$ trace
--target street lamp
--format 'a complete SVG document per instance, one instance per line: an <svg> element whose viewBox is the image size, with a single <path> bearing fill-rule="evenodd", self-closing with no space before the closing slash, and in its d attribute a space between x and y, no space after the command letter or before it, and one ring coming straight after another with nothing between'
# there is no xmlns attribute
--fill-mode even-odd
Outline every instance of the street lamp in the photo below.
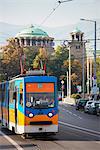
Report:
<svg viewBox="0 0 100 150"><path fill-rule="evenodd" d="M64 42L65 45L65 42L68 42L69 54L69 78L67 77L67 87L68 91L67 96L69 96L70 99L71 97L71 48L70 41L66 40ZM69 83L68 80L68 78L69 79ZM68 74L66 75L68 76Z"/></svg>
<svg viewBox="0 0 100 150"><path fill-rule="evenodd" d="M62 87L62 101L64 97L64 81L62 79L61 83L62 85L61 89Z"/></svg>
<svg viewBox="0 0 100 150"><path fill-rule="evenodd" d="M93 22L94 24L94 33L95 31L94 36L94 74L93 87L97 87L96 78L96 21L92 20L85 19L81 18L80 20L84 21ZM96 95L96 91L95 89L95 93Z"/></svg>

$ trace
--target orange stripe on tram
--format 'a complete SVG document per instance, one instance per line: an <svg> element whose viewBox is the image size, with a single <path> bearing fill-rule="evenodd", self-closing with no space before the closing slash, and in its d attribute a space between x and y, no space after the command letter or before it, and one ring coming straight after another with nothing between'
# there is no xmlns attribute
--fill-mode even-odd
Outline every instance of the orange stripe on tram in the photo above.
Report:
<svg viewBox="0 0 100 150"><path fill-rule="evenodd" d="M54 92L54 83L27 83L26 86L26 92ZM41 86L38 85L41 84Z"/></svg>

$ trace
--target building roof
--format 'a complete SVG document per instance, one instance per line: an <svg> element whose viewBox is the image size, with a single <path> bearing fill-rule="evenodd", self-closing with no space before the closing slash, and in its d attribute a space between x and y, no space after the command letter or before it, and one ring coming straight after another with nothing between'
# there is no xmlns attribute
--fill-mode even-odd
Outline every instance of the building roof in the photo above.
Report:
<svg viewBox="0 0 100 150"><path fill-rule="evenodd" d="M36 37L49 37L47 33L44 31L40 29L35 27L32 25L31 26L25 29L18 33L15 37L31 37L29 38Z"/></svg>
<svg viewBox="0 0 100 150"><path fill-rule="evenodd" d="M77 27L70 33L73 34L79 33L83 34L83 32Z"/></svg>

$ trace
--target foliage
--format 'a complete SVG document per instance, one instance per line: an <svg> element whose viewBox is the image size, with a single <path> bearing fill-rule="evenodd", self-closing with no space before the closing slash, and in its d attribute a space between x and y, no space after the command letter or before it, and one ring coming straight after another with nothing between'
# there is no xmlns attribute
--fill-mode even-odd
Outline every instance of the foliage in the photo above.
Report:
<svg viewBox="0 0 100 150"><path fill-rule="evenodd" d="M99 56L96 60L96 70L97 72L96 71L97 77L97 84L100 85L100 58Z"/></svg>
<svg viewBox="0 0 100 150"><path fill-rule="evenodd" d="M49 64L48 67L48 71L49 71L58 77L59 77L64 74L65 74L66 70L67 69L63 67L63 62L68 59L68 49L67 48L62 46L58 46L55 51L54 55L52 55L52 56L48 63Z"/></svg>
<svg viewBox="0 0 100 150"><path fill-rule="evenodd" d="M29 70L33 68L33 61L38 53L37 49L36 49L32 47L26 47L22 49L24 50L23 51L25 55L25 64L26 62L25 66L26 70Z"/></svg>
<svg viewBox="0 0 100 150"><path fill-rule="evenodd" d="M78 60L72 59L71 62L71 80L74 86L75 85L81 84L82 78L82 66L80 62ZM69 61L67 60L65 60L63 65L68 71L69 65Z"/></svg>
<svg viewBox="0 0 100 150"><path fill-rule="evenodd" d="M33 68L36 68L41 69L39 68L43 69L43 67L47 60L48 59L47 50L46 48L39 48L38 53L35 57L33 61L33 65L32 63Z"/></svg>
<svg viewBox="0 0 100 150"><path fill-rule="evenodd" d="M25 56L25 65L24 63L26 70L27 70L32 67L31 65L33 60L35 57L37 53L33 48L29 47L23 48L25 47L20 47L13 38L12 39L8 39L8 44L6 46L2 47L3 52L2 65L3 70L2 73L4 74L8 74L6 75L10 78L19 74L20 74L20 55L21 55L25 54L26 58Z"/></svg>
<svg viewBox="0 0 100 150"><path fill-rule="evenodd" d="M2 48L3 52L2 65L3 70L3 74L7 74L8 77L11 77L18 74L20 72L19 63L19 54L21 50L20 48L19 50L19 48L15 42L15 40L13 39L9 39L8 41L8 45L7 45L3 47Z"/></svg>

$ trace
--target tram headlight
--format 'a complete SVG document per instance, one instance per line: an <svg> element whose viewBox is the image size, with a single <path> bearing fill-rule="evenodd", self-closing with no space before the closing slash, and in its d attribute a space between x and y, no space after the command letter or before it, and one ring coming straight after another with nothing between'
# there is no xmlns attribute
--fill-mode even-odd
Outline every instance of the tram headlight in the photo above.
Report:
<svg viewBox="0 0 100 150"><path fill-rule="evenodd" d="M31 118L35 116L34 115L33 113L29 113L29 117Z"/></svg>
<svg viewBox="0 0 100 150"><path fill-rule="evenodd" d="M54 115L53 114L52 112L49 112L48 115L50 118Z"/></svg>

